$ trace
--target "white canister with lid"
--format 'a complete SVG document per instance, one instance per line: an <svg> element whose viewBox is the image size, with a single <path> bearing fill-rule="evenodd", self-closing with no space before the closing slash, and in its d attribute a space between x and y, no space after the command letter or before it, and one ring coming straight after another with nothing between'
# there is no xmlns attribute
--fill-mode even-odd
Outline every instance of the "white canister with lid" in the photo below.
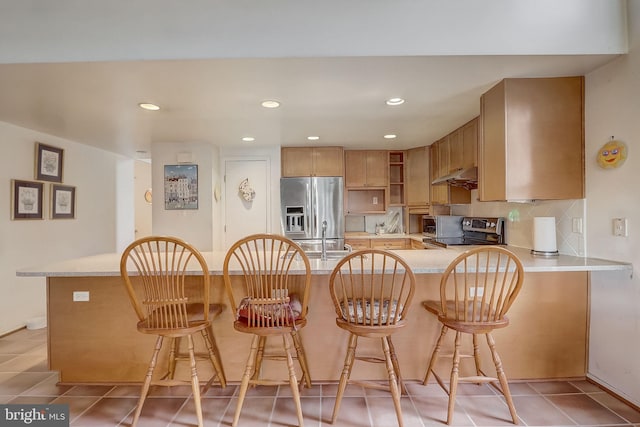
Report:
<svg viewBox="0 0 640 427"><path fill-rule="evenodd" d="M555 217L534 217L533 226L533 245L532 254L540 256L553 256L558 255L556 233L556 221Z"/></svg>

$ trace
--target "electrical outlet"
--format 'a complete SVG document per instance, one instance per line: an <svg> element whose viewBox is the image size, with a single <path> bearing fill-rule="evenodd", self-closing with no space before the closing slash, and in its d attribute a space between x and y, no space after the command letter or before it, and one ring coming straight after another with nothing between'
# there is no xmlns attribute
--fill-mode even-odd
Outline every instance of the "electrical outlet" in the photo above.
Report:
<svg viewBox="0 0 640 427"><path fill-rule="evenodd" d="M90 299L90 295L89 291L74 291L73 294L73 301L76 302L88 302Z"/></svg>
<svg viewBox="0 0 640 427"><path fill-rule="evenodd" d="M625 218L613 218L613 235L615 236L626 237L628 236L627 224L627 219Z"/></svg>

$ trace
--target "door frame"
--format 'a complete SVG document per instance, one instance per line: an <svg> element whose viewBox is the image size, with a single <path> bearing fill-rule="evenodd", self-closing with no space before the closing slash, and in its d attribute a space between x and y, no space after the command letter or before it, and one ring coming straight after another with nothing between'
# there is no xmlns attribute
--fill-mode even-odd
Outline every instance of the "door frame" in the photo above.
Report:
<svg viewBox="0 0 640 427"><path fill-rule="evenodd" d="M221 159L222 165L222 180L223 184L221 193L222 209L222 225L221 230L222 234L223 248L225 251L233 242L227 242L227 217L226 213L227 195L227 185L226 181L227 163L230 162L240 162L263 161L265 162L265 180L268 193L265 198L266 202L266 221L267 233L272 233L272 195L271 158L268 156L229 156Z"/></svg>

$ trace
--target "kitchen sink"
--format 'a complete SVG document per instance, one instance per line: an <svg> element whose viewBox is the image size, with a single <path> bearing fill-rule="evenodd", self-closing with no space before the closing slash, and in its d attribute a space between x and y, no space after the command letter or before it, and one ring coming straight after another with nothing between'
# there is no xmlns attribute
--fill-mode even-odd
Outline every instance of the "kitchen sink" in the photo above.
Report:
<svg viewBox="0 0 640 427"><path fill-rule="evenodd" d="M326 250L327 259L341 259L351 252L348 250ZM321 255L322 255L321 251L306 251L305 253L309 259L321 259Z"/></svg>

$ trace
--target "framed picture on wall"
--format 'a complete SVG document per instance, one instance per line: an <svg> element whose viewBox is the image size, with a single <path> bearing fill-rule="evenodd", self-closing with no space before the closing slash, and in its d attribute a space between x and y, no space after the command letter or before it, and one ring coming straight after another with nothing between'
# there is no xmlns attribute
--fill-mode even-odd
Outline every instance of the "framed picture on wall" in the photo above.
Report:
<svg viewBox="0 0 640 427"><path fill-rule="evenodd" d="M175 210L198 209L198 166L191 164L182 164L178 165L164 165L164 188L165 210Z"/></svg>
<svg viewBox="0 0 640 427"><path fill-rule="evenodd" d="M52 219L71 219L75 218L75 187L57 184L51 184L50 194L51 202L51 208L50 213Z"/></svg>
<svg viewBox="0 0 640 427"><path fill-rule="evenodd" d="M11 185L12 192L11 199L11 219L43 219L43 198L44 184L40 182L25 181L19 180L12 180Z"/></svg>
<svg viewBox="0 0 640 427"><path fill-rule="evenodd" d="M35 175L35 179L44 181L57 182L62 183L63 161L64 150L62 149L39 143L36 143L36 163L35 167L36 171Z"/></svg>

